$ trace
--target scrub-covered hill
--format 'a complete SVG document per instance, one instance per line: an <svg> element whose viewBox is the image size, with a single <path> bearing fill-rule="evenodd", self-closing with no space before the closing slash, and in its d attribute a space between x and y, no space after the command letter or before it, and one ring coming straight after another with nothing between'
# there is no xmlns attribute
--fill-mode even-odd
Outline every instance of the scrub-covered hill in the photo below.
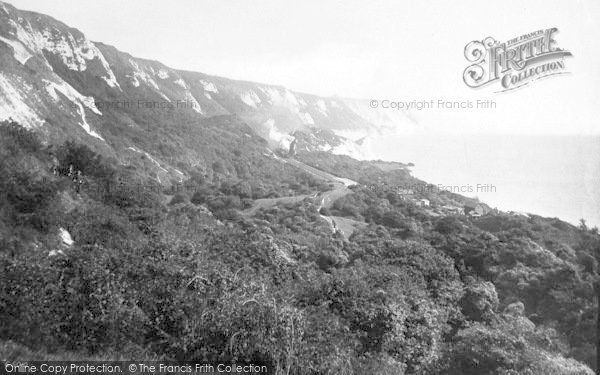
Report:
<svg viewBox="0 0 600 375"><path fill-rule="evenodd" d="M327 153L302 153L288 160L266 153L242 159L248 173L233 172L214 161L209 174L198 174L174 187L162 187L150 173L99 155L86 146L73 142L43 145L35 134L15 123L1 123L0 200L0 354L7 359L57 358L100 359L165 359L267 363L282 372L288 369L299 373L490 374L592 374L594 355L596 307L594 297L600 239L596 228L574 227L557 219L509 214L492 210L481 216L447 209L472 205L470 201L446 192L429 192L427 196L405 194L404 186L424 183L413 178L401 165L391 170L385 163L360 161ZM321 199L337 188L327 176L356 181L326 209ZM221 147L223 160L235 157L238 145L228 137ZM359 223L348 237L330 219ZM317 161L322 174L313 176L303 166ZM276 197L295 197L261 207L259 201ZM70 165L83 173L77 178L68 175Z"/></svg>
<svg viewBox="0 0 600 375"><path fill-rule="evenodd" d="M413 177L406 164L354 159L364 136L390 126L413 126L403 112L381 115L365 110L360 101L296 93L282 87L228 79L172 69L158 62L140 59L103 44L89 41L81 32L47 16L18 10L0 1L0 358L8 360L61 359L108 359L216 361L270 365L276 374L591 374L595 363L599 234L583 222L577 227L553 218L501 212L478 201L437 189Z"/></svg>

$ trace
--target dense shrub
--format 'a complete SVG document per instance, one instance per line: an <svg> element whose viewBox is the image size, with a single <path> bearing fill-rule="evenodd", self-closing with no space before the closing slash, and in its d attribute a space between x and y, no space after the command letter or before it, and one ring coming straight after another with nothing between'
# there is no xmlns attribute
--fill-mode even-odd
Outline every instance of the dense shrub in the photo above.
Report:
<svg viewBox="0 0 600 375"><path fill-rule="evenodd" d="M0 198L5 208L9 225L14 226L29 226L44 233L48 233L51 229L56 227L60 222L60 214L56 206L57 188L56 183L45 177L40 177L28 171L22 170L13 170L0 161L0 172L4 177L0 182Z"/></svg>
<svg viewBox="0 0 600 375"><path fill-rule="evenodd" d="M130 301L123 301L123 285L119 285L118 276L110 270L117 263L101 249L89 247L71 250L68 258L61 257L35 262L24 259L11 260L1 259L0 290L0 319L2 323L0 330L2 338L13 339L34 348L42 347L86 351L91 353L121 345L139 335L144 323L144 318Z"/></svg>
<svg viewBox="0 0 600 375"><path fill-rule="evenodd" d="M72 141L66 141L57 151L57 157L60 164L60 167L64 174L72 165L75 171L80 171L87 176L91 176L103 179L111 179L115 172L114 168L107 163L102 156L98 154L85 145L76 143Z"/></svg>
<svg viewBox="0 0 600 375"><path fill-rule="evenodd" d="M239 138L243 127L233 124L215 127L209 118L204 126L174 126L164 139L139 139L146 149L176 158L172 134L183 133L182 143L198 145L203 154L187 155L199 165L178 164L184 172L194 174L167 204L166 190L140 168L119 166L86 147L69 141L56 152L63 170L71 165L85 173L86 186L80 194L72 194L63 177L51 177L46 169L52 160L23 128L3 129L0 165L0 299L0 338L32 348L57 352L80 351L97 355L132 346L151 356L182 360L221 361L251 361L273 365L277 374L364 373L391 374L589 374L583 366L564 357L573 356L592 364L596 307L593 302L598 269L595 256L600 244L597 231L540 218L436 216L395 195L393 185L413 181L402 171L385 173L369 163L326 154L321 168L369 183L381 183L381 191L358 187L320 214L345 215L364 222L349 239L335 233L318 212L318 199L302 197L248 214L252 199L314 193L328 185L263 154L265 144ZM59 224L70 232L75 244L63 244L56 228ZM452 199L441 194L431 202Z"/></svg>
<svg viewBox="0 0 600 375"><path fill-rule="evenodd" d="M43 145L38 136L35 132L24 127L13 121L4 121L0 123L0 135L10 139L18 145L23 151L35 153L40 150Z"/></svg>

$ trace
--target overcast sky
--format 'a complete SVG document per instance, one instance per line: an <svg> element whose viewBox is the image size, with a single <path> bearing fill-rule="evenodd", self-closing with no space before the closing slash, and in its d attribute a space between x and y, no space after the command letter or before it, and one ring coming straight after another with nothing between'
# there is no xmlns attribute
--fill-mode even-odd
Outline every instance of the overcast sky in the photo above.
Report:
<svg viewBox="0 0 600 375"><path fill-rule="evenodd" d="M439 132L448 131L600 134L600 41L600 0L470 1L319 1L243 0L221 1L184 0L167 1L141 0L8 0L18 8L45 13L81 30L91 39L113 45L136 56L158 60L174 68L199 71L228 77L283 85L295 90L321 95L396 100L439 100L454 101L492 99L498 104L496 110L423 110L414 115L424 127ZM556 37L559 47L570 50L575 56L566 60L568 75L545 79L513 92L494 94L491 88L474 90L463 84L462 75L468 64L463 54L466 43L490 36L505 41L536 30L557 27L560 31Z"/></svg>

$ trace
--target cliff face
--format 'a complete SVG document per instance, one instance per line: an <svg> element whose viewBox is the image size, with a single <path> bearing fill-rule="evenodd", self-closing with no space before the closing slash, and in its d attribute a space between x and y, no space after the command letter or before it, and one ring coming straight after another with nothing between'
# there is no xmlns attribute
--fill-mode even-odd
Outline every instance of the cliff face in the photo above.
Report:
<svg viewBox="0 0 600 375"><path fill-rule="evenodd" d="M54 142L72 138L85 143L102 152L119 158L124 149L140 147L139 140L148 140L143 130L160 129L168 134L170 127L180 124L201 123L202 119L222 115L234 115L247 124L273 147L288 148L293 138L292 133L299 130L310 133L315 129L331 131L337 136L332 145L322 139L323 147L335 153L350 153L355 155L359 146L353 142L373 133L394 127L412 126L412 121L401 113L381 114L372 113L364 101L339 98L327 98L294 92L284 87L250 82L237 81L196 72L180 71L166 66L159 62L137 58L110 46L88 40L82 32L45 15L19 10L8 4L0 3L0 121L12 118L24 126L37 129L46 140ZM128 133L138 131L134 138Z"/></svg>

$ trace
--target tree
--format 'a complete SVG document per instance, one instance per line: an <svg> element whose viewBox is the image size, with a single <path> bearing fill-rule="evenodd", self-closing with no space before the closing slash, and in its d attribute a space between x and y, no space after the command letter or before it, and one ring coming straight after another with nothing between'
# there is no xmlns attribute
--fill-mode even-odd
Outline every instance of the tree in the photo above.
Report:
<svg viewBox="0 0 600 375"><path fill-rule="evenodd" d="M491 323L495 318L495 311L499 304L498 296L495 288L493 284L489 282L476 282L471 278L467 285L464 289L464 293L459 303L463 314L470 320L474 321Z"/></svg>

